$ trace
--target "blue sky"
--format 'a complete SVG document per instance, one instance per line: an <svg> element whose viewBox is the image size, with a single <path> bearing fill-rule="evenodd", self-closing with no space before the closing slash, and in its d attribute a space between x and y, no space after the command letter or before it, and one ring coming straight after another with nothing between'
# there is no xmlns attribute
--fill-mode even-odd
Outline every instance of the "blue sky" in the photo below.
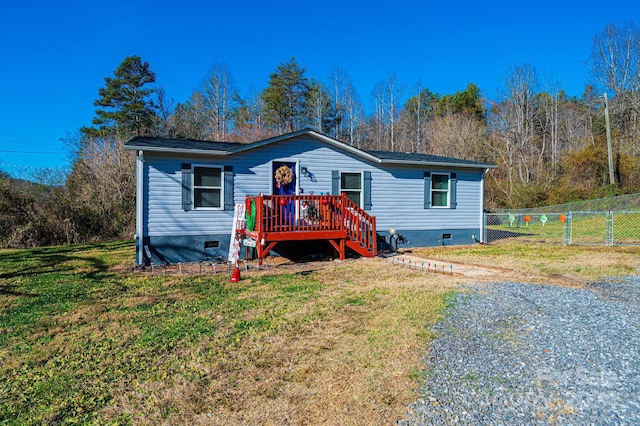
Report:
<svg viewBox="0 0 640 426"><path fill-rule="evenodd" d="M168 96L181 103L186 100L215 62L227 63L243 96L254 90L261 90L276 67L293 56L307 69L307 76L326 82L335 66L346 71L366 105L376 83L395 71L399 82L409 87L420 81L422 86L442 95L463 90L470 81L479 86L484 96L495 99L510 68L527 62L535 67L542 83L555 83L571 95L580 96L590 79L587 63L594 36L611 23L621 25L630 20L640 24L640 0L595 0L481 1L376 1L357 2L328 0L322 2L190 1L77 1L50 2L26 0L5 3L0 19L0 56L3 60L0 69L0 169L22 177L38 168L56 168L69 166L69 154L61 139L92 122L97 91L125 57L136 53L149 63Z"/></svg>

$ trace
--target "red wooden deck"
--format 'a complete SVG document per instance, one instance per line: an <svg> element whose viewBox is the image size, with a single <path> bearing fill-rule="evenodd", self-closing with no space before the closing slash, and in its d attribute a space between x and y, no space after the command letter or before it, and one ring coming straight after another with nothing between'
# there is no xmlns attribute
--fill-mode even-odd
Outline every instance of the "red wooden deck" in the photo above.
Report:
<svg viewBox="0 0 640 426"><path fill-rule="evenodd" d="M344 195L339 196L319 195L295 195L287 196L273 195L269 196L260 195L247 198L248 219L243 232L243 237L249 237L256 241L257 258L262 259L281 241L326 240L338 251L341 260L345 259L347 247L365 257L377 256L376 219L368 214ZM255 223L252 219L251 200L255 205Z"/></svg>

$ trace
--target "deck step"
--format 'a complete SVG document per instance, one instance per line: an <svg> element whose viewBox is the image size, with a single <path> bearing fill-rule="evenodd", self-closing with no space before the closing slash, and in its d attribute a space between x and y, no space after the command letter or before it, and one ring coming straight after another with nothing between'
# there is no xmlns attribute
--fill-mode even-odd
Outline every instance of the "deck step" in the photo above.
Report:
<svg viewBox="0 0 640 426"><path fill-rule="evenodd" d="M362 243L357 241L353 242L348 240L346 242L347 247L364 257L374 257L375 255L374 250L370 248L368 248Z"/></svg>

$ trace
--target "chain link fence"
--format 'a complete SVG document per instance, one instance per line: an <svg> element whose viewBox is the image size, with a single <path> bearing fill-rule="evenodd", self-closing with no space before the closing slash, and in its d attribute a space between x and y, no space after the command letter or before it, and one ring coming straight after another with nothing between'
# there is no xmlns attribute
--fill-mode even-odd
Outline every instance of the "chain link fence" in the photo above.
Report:
<svg viewBox="0 0 640 426"><path fill-rule="evenodd" d="M511 213L515 214L538 213L549 213L586 212L606 212L610 211L619 212L640 211L640 193L635 193L618 196L556 205L539 207L524 209L496 209L493 213Z"/></svg>
<svg viewBox="0 0 640 426"><path fill-rule="evenodd" d="M623 196L540 208L515 210L510 212L486 213L484 227L485 242L489 243L509 238L517 238L521 241L530 241L571 245L640 245L640 194L630 194Z"/></svg>

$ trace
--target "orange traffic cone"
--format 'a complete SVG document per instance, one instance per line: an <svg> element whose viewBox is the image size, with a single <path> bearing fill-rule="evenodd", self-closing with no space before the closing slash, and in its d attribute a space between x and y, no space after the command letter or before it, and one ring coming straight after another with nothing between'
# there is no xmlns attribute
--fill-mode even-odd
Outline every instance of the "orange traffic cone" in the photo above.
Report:
<svg viewBox="0 0 640 426"><path fill-rule="evenodd" d="M229 281L230 282L238 282L241 280L240 271L238 267L236 266Z"/></svg>

